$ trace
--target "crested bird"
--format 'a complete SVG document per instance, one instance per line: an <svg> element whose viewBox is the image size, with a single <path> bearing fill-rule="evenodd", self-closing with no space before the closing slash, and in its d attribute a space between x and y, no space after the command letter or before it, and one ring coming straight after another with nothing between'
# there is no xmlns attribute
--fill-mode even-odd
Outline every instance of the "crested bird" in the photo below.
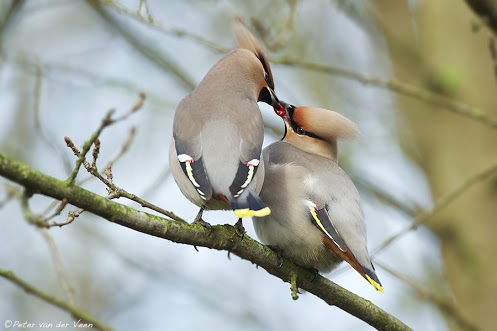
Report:
<svg viewBox="0 0 497 331"><path fill-rule="evenodd" d="M360 135L355 123L339 113L326 109L302 106L296 107L279 100L285 111L278 113L283 117L285 125L285 134L281 141L276 142L263 149L263 160L265 171L264 185L259 195L271 210L271 214L262 217L256 216L252 218L256 234L263 243L275 249L280 256L285 256L304 267L321 272L329 272L341 262L346 261L377 290L384 292L369 256L366 239L366 229L358 191L347 173L338 166L337 159L337 140L341 138L355 138Z"/></svg>
<svg viewBox="0 0 497 331"><path fill-rule="evenodd" d="M236 48L227 54L216 64L212 67L196 88L179 103L176 110L173 123L173 137L169 151L169 162L172 174L180 190L190 201L201 208L195 220L210 229L210 225L202 220L203 209L224 210L232 209L239 220L237 224L243 228L240 218L250 216L264 216L269 214L270 210L258 196L264 179L264 166L261 160L261 156L264 133L264 127L261 113L257 102L262 101L274 106L278 105L279 101L274 93L272 77L266 57L260 46L256 49ZM243 41L247 37L245 30L235 29L236 35L242 31L245 35L236 38Z"/></svg>

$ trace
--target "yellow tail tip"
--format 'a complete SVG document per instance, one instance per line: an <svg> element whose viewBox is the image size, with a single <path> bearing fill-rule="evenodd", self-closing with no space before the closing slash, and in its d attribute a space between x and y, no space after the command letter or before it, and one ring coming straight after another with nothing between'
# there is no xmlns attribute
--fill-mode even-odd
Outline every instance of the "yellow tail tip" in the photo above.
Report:
<svg viewBox="0 0 497 331"><path fill-rule="evenodd" d="M253 212L253 216L260 217L266 216L270 214L271 212L270 208L268 207L266 207L264 208Z"/></svg>
<svg viewBox="0 0 497 331"><path fill-rule="evenodd" d="M267 207L264 208L256 211L255 211L248 208L241 209L237 209L233 211L237 217L241 218L245 217L249 217L253 216L260 217L266 216L270 214L270 209Z"/></svg>
<svg viewBox="0 0 497 331"><path fill-rule="evenodd" d="M384 290L382 286L372 279L367 275L365 275L366 278L371 285L377 290L383 293L384 293Z"/></svg>

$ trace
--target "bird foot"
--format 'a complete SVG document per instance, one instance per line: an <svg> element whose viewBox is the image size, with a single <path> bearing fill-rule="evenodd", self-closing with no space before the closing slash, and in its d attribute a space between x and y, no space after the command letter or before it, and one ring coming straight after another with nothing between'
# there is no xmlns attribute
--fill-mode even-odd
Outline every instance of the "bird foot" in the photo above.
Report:
<svg viewBox="0 0 497 331"><path fill-rule="evenodd" d="M236 222L234 226L238 235L242 238L240 239L243 240L246 232L245 227L244 229L242 218L239 218L237 222Z"/></svg>
<svg viewBox="0 0 497 331"><path fill-rule="evenodd" d="M206 222L202 219L203 209L200 209L199 213L197 215L194 220L192 224L199 224L203 226L208 232L208 236L210 236L212 232L212 225L207 222Z"/></svg>

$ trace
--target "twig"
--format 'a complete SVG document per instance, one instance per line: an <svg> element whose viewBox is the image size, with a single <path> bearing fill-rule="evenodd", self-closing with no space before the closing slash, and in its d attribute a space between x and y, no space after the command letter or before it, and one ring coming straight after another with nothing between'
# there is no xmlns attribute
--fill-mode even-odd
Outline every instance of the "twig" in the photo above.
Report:
<svg viewBox="0 0 497 331"><path fill-rule="evenodd" d="M68 212L68 216L65 222L55 223L54 224L54 225L58 225L60 227L71 223L84 212L84 211L85 210L80 208L75 211L72 211Z"/></svg>
<svg viewBox="0 0 497 331"><path fill-rule="evenodd" d="M426 223L432 219L435 215L476 184L485 180L497 172L497 161L482 171L470 177L455 189L437 200L432 209L423 212L417 215L409 226L387 239L376 248L373 251L372 256L376 255L404 235L422 224Z"/></svg>
<svg viewBox="0 0 497 331"><path fill-rule="evenodd" d="M55 267L56 272L62 288L70 305L74 305L75 303L73 294L73 290L70 285L65 275L64 270L62 264L62 260L56 245L53 239L50 235L46 229L40 229L41 234L46 242Z"/></svg>
<svg viewBox="0 0 497 331"><path fill-rule="evenodd" d="M258 18L251 18L252 24L257 31L267 49L272 51L276 51L284 46L290 38L294 28L294 21L296 12L297 2L296 0L288 0L289 13L282 31L275 37L271 39L268 38L269 32L267 26L264 21L263 21Z"/></svg>
<svg viewBox="0 0 497 331"><path fill-rule="evenodd" d="M15 284L23 289L27 292L34 295L39 298L70 313L73 317L90 324L95 328L99 330L106 331L112 330L111 327L103 323L91 315L87 312L79 309L73 305L66 302L42 291L17 276L12 272L4 269L0 269L0 276L6 279Z"/></svg>
<svg viewBox="0 0 497 331"><path fill-rule="evenodd" d="M41 113L42 94L43 86L42 84L44 76L44 72L40 66L35 66L35 70L34 77L35 81L34 86L34 100L33 104L34 122L35 129L36 129L42 142L60 156L62 160L64 168L69 174L72 170L71 165L71 160L64 152L63 154L59 144L55 144L54 140L49 135L44 129L41 118L42 118Z"/></svg>
<svg viewBox="0 0 497 331"><path fill-rule="evenodd" d="M63 200L59 202L58 206L55 211L51 214L47 216L46 215L46 220L48 221L60 215L67 205L68 204L67 199L63 199ZM60 226L60 224L53 223L51 226L58 225L56 226ZM58 201L53 201L56 202Z"/></svg>
<svg viewBox="0 0 497 331"><path fill-rule="evenodd" d="M127 152L135 137L136 132L136 128L131 126L128 136L124 142L121 146L118 151L116 151L114 155L107 163L104 167L104 175L108 168L110 169L126 152ZM79 181L78 182L79 187L80 186L90 180L96 178L93 176L89 176ZM94 161L96 161L95 156L94 157Z"/></svg>
<svg viewBox="0 0 497 331"><path fill-rule="evenodd" d="M112 168L113 165L127 152L135 137L136 133L136 127L131 127L129 131L128 137L126 138L124 142L119 149L110 160L109 160L104 168L104 172L106 168Z"/></svg>
<svg viewBox="0 0 497 331"><path fill-rule="evenodd" d="M132 30L128 26L124 25L106 10L102 7L108 3L115 4L115 2L101 2L97 0L86 0L90 7L121 34L122 37L141 54L160 69L172 75L182 85L185 90L190 91L195 88L196 84L192 78L181 67L165 54L159 52L155 44L147 42L147 38L143 36L135 36L136 30Z"/></svg>
<svg viewBox="0 0 497 331"><path fill-rule="evenodd" d="M449 298L436 295L431 291L426 290L420 287L417 282L402 274L394 270L383 263L376 261L375 264L383 269L394 277L398 279L415 291L418 296L431 303L437 307L441 312L457 323L458 327L467 331L478 331L481 329L471 322L465 319L457 308L452 303Z"/></svg>
<svg viewBox="0 0 497 331"><path fill-rule="evenodd" d="M130 81L123 78L115 78L107 76L101 76L97 73L80 68L75 67L62 63L41 61L33 57L22 54L11 52L7 53L0 48L0 57L3 61L12 65L17 69L35 76L37 75L38 70L42 70L46 77L56 81L60 79L61 75L65 74L69 74L88 81L95 85L102 85L108 87L116 88L132 94L137 94L143 89L137 85L135 81ZM150 90L147 94L147 102L163 106L174 107L170 100L165 99L163 95L154 94ZM56 73L52 76L48 74Z"/></svg>
<svg viewBox="0 0 497 331"><path fill-rule="evenodd" d="M429 91L412 85L393 80L382 79L374 77L369 77L348 69L334 67L292 59L282 57L270 59L272 63L296 67L300 67L305 69L339 76L357 81L367 85L370 85L393 91L406 96L431 104L441 107L451 112L481 123L494 129L497 129L497 119L490 117L487 113L480 109Z"/></svg>
<svg viewBox="0 0 497 331"><path fill-rule="evenodd" d="M1 208L18 195L18 189L6 184L4 185L5 197L1 200L0 201L0 208Z"/></svg>
<svg viewBox="0 0 497 331"><path fill-rule="evenodd" d="M98 179L108 187L109 197L110 199L114 199L124 197L130 200L134 201L138 203L143 207L148 208L155 211L160 213L176 221L185 222L183 219L173 213L148 202L137 196L128 192L127 191L116 186L112 181L112 176L110 175L106 175L111 178L105 178L99 171L95 163L91 164L87 161L83 159L83 164L87 171L92 175ZM74 154L80 158L80 155L69 137L65 137L66 142L68 146L73 150ZM110 167L106 168L106 173L110 174Z"/></svg>
<svg viewBox="0 0 497 331"><path fill-rule="evenodd" d="M115 1L111 1L99 0L100 5L105 7L110 8L121 14L125 15L156 29L161 32L178 37L188 39L196 42L201 45L202 45L215 52L220 53L227 53L230 49L219 45L200 36L186 31L184 30L171 27L161 22L159 22L152 18L152 21L150 15L143 16L141 12L137 12L130 9Z"/></svg>
<svg viewBox="0 0 497 331"><path fill-rule="evenodd" d="M247 234L241 241L237 230L231 225L221 225L213 226L211 235L207 235L205 229L200 225L173 221L146 213L115 202L79 187L67 183L44 174L19 161L13 160L0 152L0 175L20 184L34 193L47 195L57 199L67 198L70 203L104 218L110 221L143 233L166 239L174 242L228 251L259 266L275 276L286 282L291 282L291 274L297 274L300 288L317 296L329 304L337 307L357 317L379 330L412 330L407 326L370 302L346 290L322 276L317 276L310 271L296 265L285 257L280 265L278 256L274 251L252 239Z"/></svg>
<svg viewBox="0 0 497 331"><path fill-rule="evenodd" d="M136 12L140 17L146 17L148 22L153 23L154 21L149 9L148 2L147 0L140 0L139 3L138 8ZM143 15L142 13L143 11Z"/></svg>
<svg viewBox="0 0 497 331"><path fill-rule="evenodd" d="M180 222L185 222L183 219L173 213L148 202L143 199L120 188L113 183L111 169L114 162L122 156L124 152L128 149L135 134L135 128L130 129L130 134L121 148L105 167L104 172L105 178L99 171L97 165L97 161L100 149L100 142L98 138L103 130L107 127L118 122L125 120L133 113L142 107L146 95L142 92L138 101L133 105L129 111L116 118L111 118L115 110L111 110L106 114L98 128L84 144L81 151L77 148L70 138L66 136L64 139L66 144L77 158L77 161L73 173L65 182L72 185L82 163L89 173L100 180L108 187L109 197L113 199L123 197L138 203L143 207L148 208ZM62 223L55 224L61 226L71 222L84 211L78 211L77 213L69 214L68 220ZM93 159L91 165L86 159L86 155L89 151L92 145L94 145L92 153Z"/></svg>
<svg viewBox="0 0 497 331"><path fill-rule="evenodd" d="M64 274L61 259L56 246L52 238L44 228L47 228L54 225L48 223L48 218L38 214L33 214L29 206L29 201L30 195L26 189L20 196L23 215L28 222L35 225L40 228L42 236L46 242L60 282L63 290L67 297L69 304L74 305L74 300L71 288ZM67 204L67 199L63 198L59 207L55 213L60 213L65 205Z"/></svg>
<svg viewBox="0 0 497 331"><path fill-rule="evenodd" d="M76 162L75 166L71 174L66 181L69 184L73 184L75 180L81 166L85 160L85 157L89 150L104 128L109 125L111 116L115 112L114 108L108 111L97 130L93 133L89 140L86 141L83 146L81 151L78 150L74 144L68 137L64 137L67 146L73 151L74 155L78 158Z"/></svg>
<svg viewBox="0 0 497 331"><path fill-rule="evenodd" d="M109 110L106 114L102 120L100 125L95 132L91 135L90 139L85 142L82 147L82 151L79 151L68 137L65 137L65 141L68 146L72 149L74 154L78 157L74 168L71 174L67 180L66 180L68 184L73 184L81 166L85 159L86 155L89 151L91 147L104 129L109 126L125 119L132 114L142 107L145 99L145 93L140 92L138 101L132 106L130 110L121 116L115 119L112 119L112 115L114 114L115 110L113 109Z"/></svg>

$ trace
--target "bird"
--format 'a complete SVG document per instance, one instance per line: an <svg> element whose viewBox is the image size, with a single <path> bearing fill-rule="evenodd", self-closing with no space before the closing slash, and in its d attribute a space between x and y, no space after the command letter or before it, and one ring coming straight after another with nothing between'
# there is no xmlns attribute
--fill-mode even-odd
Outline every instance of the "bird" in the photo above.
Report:
<svg viewBox="0 0 497 331"><path fill-rule="evenodd" d="M349 176L337 163L337 140L358 138L360 134L356 124L341 114L327 109L305 106L295 106L287 103L280 99L280 104L285 111L279 113L283 118L285 125L285 133L282 139L267 146L263 151L263 161L265 169L264 184L259 196L272 211L270 215L252 217L255 232L262 243L274 248L281 257L287 257L303 267L319 272L329 272L341 262L346 261L377 290L383 292L383 288L370 259L367 247L365 222L358 191Z"/></svg>
<svg viewBox="0 0 497 331"><path fill-rule="evenodd" d="M261 160L261 156L264 133L263 119L257 102L262 101L274 107L280 103L273 91L274 85L268 62L260 46L257 52L242 47L238 47L228 53L212 67L194 90L180 101L176 109L173 122L173 136L169 149L169 163L172 175L184 196L200 208L194 221L203 225L210 229L210 225L201 218L204 210L232 210L239 219L237 223L243 228L241 217L270 215L270 210L258 196L263 184L264 174L264 166Z"/></svg>

